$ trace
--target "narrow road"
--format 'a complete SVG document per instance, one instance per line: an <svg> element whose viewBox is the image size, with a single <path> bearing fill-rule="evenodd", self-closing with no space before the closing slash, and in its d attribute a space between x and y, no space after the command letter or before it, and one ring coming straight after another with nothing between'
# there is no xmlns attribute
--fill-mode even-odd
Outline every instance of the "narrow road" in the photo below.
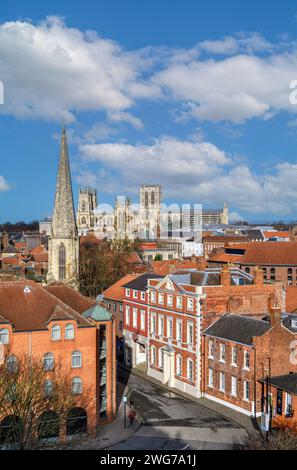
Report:
<svg viewBox="0 0 297 470"><path fill-rule="evenodd" d="M128 383L131 393L129 398L138 414L142 419L143 423L139 430L129 439L113 447L113 450L136 449L149 450L214 449L229 449L242 448L247 432L237 424L216 412L208 409L201 405L195 403L155 385L148 381L131 373L127 382L127 376L119 379Z"/></svg>

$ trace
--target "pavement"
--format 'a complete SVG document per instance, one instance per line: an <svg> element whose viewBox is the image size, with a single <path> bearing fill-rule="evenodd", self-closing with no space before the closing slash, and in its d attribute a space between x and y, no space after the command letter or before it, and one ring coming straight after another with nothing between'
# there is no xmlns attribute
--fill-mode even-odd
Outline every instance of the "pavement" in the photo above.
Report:
<svg viewBox="0 0 297 470"><path fill-rule="evenodd" d="M191 449L195 450L206 449L241 449L245 447L249 432L243 426L224 413L215 406L208 407L197 399L189 401L188 396L183 396L165 388L159 384L155 384L146 377L141 377L137 374L123 372L119 379L122 384L127 384L129 391L129 400L133 402L133 406L137 413L137 421L127 430L125 435L121 434L121 442L116 441L116 433L111 431L113 442L109 447L110 438L104 448L115 450L132 450L136 449L149 450L174 450ZM121 416L119 420L118 429L121 429ZM113 423L111 423L109 428L112 429ZM226 409L219 404L219 408Z"/></svg>

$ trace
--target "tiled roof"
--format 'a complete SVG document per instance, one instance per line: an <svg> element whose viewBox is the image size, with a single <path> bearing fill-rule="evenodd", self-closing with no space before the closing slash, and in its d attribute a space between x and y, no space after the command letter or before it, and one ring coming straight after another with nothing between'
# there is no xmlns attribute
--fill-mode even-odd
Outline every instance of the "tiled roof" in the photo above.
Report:
<svg viewBox="0 0 297 470"><path fill-rule="evenodd" d="M242 255L237 255L229 254L224 252L222 253L215 253L213 256L212 254L208 260L208 262L227 263L240 263L242 259Z"/></svg>
<svg viewBox="0 0 297 470"><path fill-rule="evenodd" d="M250 242L242 258L241 262L244 266L246 264L257 265L297 265L297 242L268 242Z"/></svg>
<svg viewBox="0 0 297 470"><path fill-rule="evenodd" d="M289 374L278 376L270 377L269 379L269 383L273 386L287 392L291 394L297 395L297 373L291 373L293 374ZM260 380L260 382L264 382L264 380Z"/></svg>
<svg viewBox="0 0 297 470"><path fill-rule="evenodd" d="M81 314L89 308L95 304L95 300L93 300L81 294L76 290L65 284L61 282L55 282L45 287L46 291L47 290L52 294L74 310Z"/></svg>
<svg viewBox="0 0 297 470"><path fill-rule="evenodd" d="M2 264L13 265L20 265L21 263L19 259L15 257L6 257L8 258L3 258L2 260Z"/></svg>
<svg viewBox="0 0 297 470"><path fill-rule="evenodd" d="M33 255L37 254L46 253L48 252L45 246L43 245L39 245L31 249L30 254L35 254Z"/></svg>
<svg viewBox="0 0 297 470"><path fill-rule="evenodd" d="M161 261L152 261L151 260L150 265L154 273L159 275L164 276L171 273L181 269L197 269L198 264L196 263L198 262L193 262L190 260L163 260Z"/></svg>
<svg viewBox="0 0 297 470"><path fill-rule="evenodd" d="M37 262L48 262L48 253L46 252L44 253L34 253L33 256L33 260ZM31 253L32 255L32 252Z"/></svg>
<svg viewBox="0 0 297 470"><path fill-rule="evenodd" d="M294 313L297 312L297 286L287 286L286 291L286 312L290 313Z"/></svg>
<svg viewBox="0 0 297 470"><path fill-rule="evenodd" d="M123 285L135 279L140 275L138 274L128 274L122 278L107 289L103 292L103 294L104 298L108 300L119 301L123 301L124 294L124 290Z"/></svg>
<svg viewBox="0 0 297 470"><path fill-rule="evenodd" d="M148 279L153 279L157 278L161 279L163 276L152 273L146 273L144 274L139 276L135 279L129 282L124 285L125 288L129 288L137 290L146 291L147 289L147 285Z"/></svg>
<svg viewBox="0 0 297 470"><path fill-rule="evenodd" d="M271 325L269 322L235 314L226 314L220 318L204 331L206 335L228 340L248 345L252 345L252 337L256 337L262 336L270 329Z"/></svg>
<svg viewBox="0 0 297 470"><path fill-rule="evenodd" d="M238 243L242 242L247 241L247 237L240 235L235 235L223 236L225 235L220 236L214 235L216 236L203 236L202 240L204 244L205 242L212 243L235 243L239 242Z"/></svg>
<svg viewBox="0 0 297 470"><path fill-rule="evenodd" d="M275 237L280 238L290 238L291 234L290 231L266 231L265 230L264 235L267 238L271 238Z"/></svg>
<svg viewBox="0 0 297 470"><path fill-rule="evenodd" d="M11 322L14 326L15 331L39 330L43 330L47 328L47 324L49 320L59 314L68 318L72 318L78 322L78 326L91 326L91 324L78 313L78 309L75 310L62 301L48 290L40 285L30 281L18 281L4 282L0 283L0 315Z"/></svg>

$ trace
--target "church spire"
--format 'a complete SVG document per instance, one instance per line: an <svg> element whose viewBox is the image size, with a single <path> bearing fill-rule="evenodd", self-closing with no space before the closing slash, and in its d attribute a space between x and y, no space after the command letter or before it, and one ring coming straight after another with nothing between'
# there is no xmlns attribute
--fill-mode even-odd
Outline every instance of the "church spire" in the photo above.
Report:
<svg viewBox="0 0 297 470"><path fill-rule="evenodd" d="M69 163L67 141L65 126L63 124L62 129L60 152L60 157L56 188L54 211L52 225L52 237L62 238L77 237L77 232L72 189L70 169Z"/></svg>

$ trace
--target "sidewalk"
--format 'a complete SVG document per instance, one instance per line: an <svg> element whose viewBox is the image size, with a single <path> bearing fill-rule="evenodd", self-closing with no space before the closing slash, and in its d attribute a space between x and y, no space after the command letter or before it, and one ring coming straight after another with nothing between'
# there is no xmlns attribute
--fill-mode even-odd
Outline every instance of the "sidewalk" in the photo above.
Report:
<svg viewBox="0 0 297 470"><path fill-rule="evenodd" d="M213 411L214 411L229 419L241 427L244 428L249 435L254 435L259 432L254 426L252 419L248 416L233 410L232 409L210 400L205 398L196 398L177 389L169 387L166 385L162 384L157 380L149 376L143 371L137 367L131 370L130 371L122 367L122 373L131 373L150 382L158 387L187 399Z"/></svg>

